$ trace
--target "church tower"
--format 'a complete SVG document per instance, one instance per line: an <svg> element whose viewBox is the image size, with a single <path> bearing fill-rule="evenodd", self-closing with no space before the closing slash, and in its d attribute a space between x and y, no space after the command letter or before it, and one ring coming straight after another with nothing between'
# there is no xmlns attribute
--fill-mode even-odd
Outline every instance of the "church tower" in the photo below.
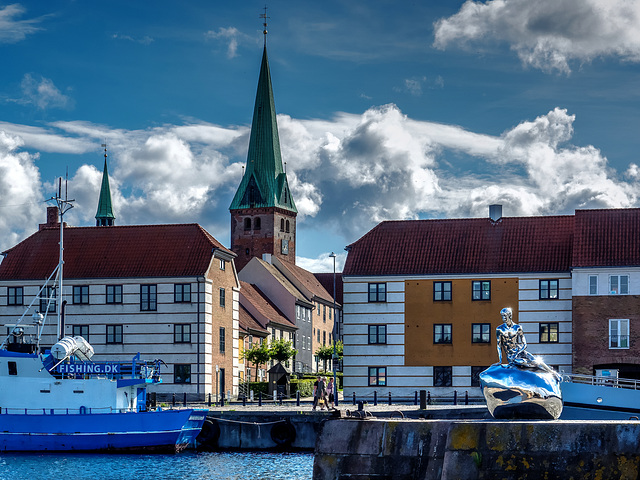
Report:
<svg viewBox="0 0 640 480"><path fill-rule="evenodd" d="M254 109L246 168L242 179L230 207L231 219L231 250L238 255L235 261L238 270L242 269L253 256L261 257L265 253L273 255L284 261L295 264L296 230L296 222L297 210L290 192L282 161L271 80L266 47L266 28L264 29L265 41Z"/></svg>
<svg viewBox="0 0 640 480"><path fill-rule="evenodd" d="M101 189L99 199L97 212L95 217L96 219L96 226L113 226L115 223L115 217L113 213L111 198L108 172L107 165L107 153L106 144L103 144L104 150L104 165Z"/></svg>

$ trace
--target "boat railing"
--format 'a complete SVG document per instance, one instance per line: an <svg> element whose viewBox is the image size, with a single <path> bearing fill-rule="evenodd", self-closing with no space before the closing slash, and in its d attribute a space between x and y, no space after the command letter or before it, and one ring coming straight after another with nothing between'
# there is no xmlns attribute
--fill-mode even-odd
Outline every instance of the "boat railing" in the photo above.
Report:
<svg viewBox="0 0 640 480"><path fill-rule="evenodd" d="M640 390L640 380L619 378L615 377L597 376L574 374L570 374L562 373L563 382L601 386L629 389L636 390Z"/></svg>
<svg viewBox="0 0 640 480"><path fill-rule="evenodd" d="M10 408L4 407L0 409L0 415L8 414L29 415L72 415L122 413L134 413L139 411L132 408L95 407L64 408ZM182 410L183 408L179 406L175 407L169 407L168 410ZM153 411L158 410L154 408Z"/></svg>

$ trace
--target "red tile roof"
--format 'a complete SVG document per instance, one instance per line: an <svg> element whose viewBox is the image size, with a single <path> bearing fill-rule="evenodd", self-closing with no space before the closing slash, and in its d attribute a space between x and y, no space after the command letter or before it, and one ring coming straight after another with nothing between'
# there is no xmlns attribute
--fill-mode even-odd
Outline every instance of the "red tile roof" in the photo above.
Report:
<svg viewBox="0 0 640 480"><path fill-rule="evenodd" d="M257 286L240 280L240 303L246 305L245 302L249 302L263 318L254 317L265 329L269 321L288 327L296 325L284 315Z"/></svg>
<svg viewBox="0 0 640 480"><path fill-rule="evenodd" d="M288 272L294 277L313 295L318 298L330 303L333 301L333 298L314 275L314 274L300 267L289 262L279 262L277 267L281 270L286 268L287 272L282 272L286 277Z"/></svg>
<svg viewBox="0 0 640 480"><path fill-rule="evenodd" d="M65 227L64 232L64 278L112 278L190 276L203 275L208 269L212 255L212 249L218 249L235 256L232 252L224 247L198 224L95 227ZM5 252L6 256L0 264L0 280L10 280L43 279L49 276L58 263L59 228L44 228Z"/></svg>
<svg viewBox="0 0 640 480"><path fill-rule="evenodd" d="M395 221L382 222L350 246L343 275L427 275L477 273L536 272L558 272L570 270L573 238L574 216L549 216L545 217L503 217L496 222L486 218L433 220Z"/></svg>
<svg viewBox="0 0 640 480"><path fill-rule="evenodd" d="M249 333L257 333L260 337L260 333L263 333L266 337L268 334L268 330L259 323L257 319L250 314L244 306L240 305L239 312L239 329L244 332Z"/></svg>
<svg viewBox="0 0 640 480"><path fill-rule="evenodd" d="M314 275L318 281L322 284L326 291L331 295L333 295L334 281L334 273L314 273ZM341 305L343 301L343 289L342 272L336 272L335 277L335 288L336 302Z"/></svg>
<svg viewBox="0 0 640 480"><path fill-rule="evenodd" d="M573 267L622 266L640 266L640 208L630 209L580 210L575 211L575 240L573 252Z"/></svg>

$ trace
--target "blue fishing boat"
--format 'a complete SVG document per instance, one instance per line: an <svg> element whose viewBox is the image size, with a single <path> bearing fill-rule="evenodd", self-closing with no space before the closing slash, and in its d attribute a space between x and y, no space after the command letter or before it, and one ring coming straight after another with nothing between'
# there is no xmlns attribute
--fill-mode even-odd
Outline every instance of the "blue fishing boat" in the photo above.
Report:
<svg viewBox="0 0 640 480"><path fill-rule="evenodd" d="M47 301L55 301L55 290L62 291L63 249L63 221L60 225L60 252L58 265L48 281L55 277L56 289L42 288L25 312L14 325L7 325L9 333L0 346L0 451L163 451L176 452L193 446L206 418L207 410L151 408L147 395L147 387L161 382L160 370L161 360L142 361L139 354L129 362L92 362L94 348L81 336L62 336L61 320L58 314L58 341L49 348L41 343L42 330L47 321L46 313L28 313L50 291L54 292ZM54 196L61 215L70 207L70 202Z"/></svg>

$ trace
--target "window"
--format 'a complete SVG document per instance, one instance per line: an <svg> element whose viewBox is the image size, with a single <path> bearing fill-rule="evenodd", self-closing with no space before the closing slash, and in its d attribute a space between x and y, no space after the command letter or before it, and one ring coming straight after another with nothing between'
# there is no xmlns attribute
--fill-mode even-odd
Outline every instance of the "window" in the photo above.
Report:
<svg viewBox="0 0 640 480"><path fill-rule="evenodd" d="M220 288L219 291L219 302L221 307L225 307L226 301L225 297L226 295L225 290L224 288Z"/></svg>
<svg viewBox="0 0 640 480"><path fill-rule="evenodd" d="M597 295L598 293L598 276L596 275L590 275L589 278L589 295Z"/></svg>
<svg viewBox="0 0 640 480"><path fill-rule="evenodd" d="M73 304L89 304L89 286L73 286Z"/></svg>
<svg viewBox="0 0 640 480"><path fill-rule="evenodd" d="M191 364L174 364L174 383L179 384L186 384L191 383Z"/></svg>
<svg viewBox="0 0 640 480"><path fill-rule="evenodd" d="M106 290L106 304L121 304L123 301L123 289L122 285L107 285Z"/></svg>
<svg viewBox="0 0 640 480"><path fill-rule="evenodd" d="M629 284L629 275L611 275L609 278L609 291L611 295L627 295L629 292L628 286Z"/></svg>
<svg viewBox="0 0 640 480"><path fill-rule="evenodd" d="M609 319L609 349L629 349L629 319Z"/></svg>
<svg viewBox="0 0 640 480"><path fill-rule="evenodd" d="M191 303L191 284L174 284L174 303Z"/></svg>
<svg viewBox="0 0 640 480"><path fill-rule="evenodd" d="M244 221L244 230L250 230L251 228L251 219L249 218L245 218Z"/></svg>
<svg viewBox="0 0 640 480"><path fill-rule="evenodd" d="M123 325L107 325L106 330L106 344L123 344Z"/></svg>
<svg viewBox="0 0 640 480"><path fill-rule="evenodd" d="M480 373L481 373L489 367L483 366L472 366L471 369L471 386L474 387L481 387L479 377Z"/></svg>
<svg viewBox="0 0 640 480"><path fill-rule="evenodd" d="M290 221L288 220L286 220L286 223L285 232L289 233L290 231Z"/></svg>
<svg viewBox="0 0 640 480"><path fill-rule="evenodd" d="M386 331L386 325L368 325L368 344L387 344Z"/></svg>
<svg viewBox="0 0 640 480"><path fill-rule="evenodd" d="M323 305L323 322L326 323L326 305Z"/></svg>
<svg viewBox="0 0 640 480"><path fill-rule="evenodd" d="M17 374L17 362L13 361L8 361L8 374L12 376L18 375Z"/></svg>
<svg viewBox="0 0 640 480"><path fill-rule="evenodd" d="M386 367L369 367L369 386L386 386Z"/></svg>
<svg viewBox="0 0 640 480"><path fill-rule="evenodd" d="M48 307L48 313L54 313L56 310L56 301L57 293L55 287L46 286L48 287L44 287L40 293L40 300L39 311L42 313L46 312ZM50 304L49 302L50 298L51 300Z"/></svg>
<svg viewBox="0 0 640 480"><path fill-rule="evenodd" d="M386 283L368 283L368 302L386 302Z"/></svg>
<svg viewBox="0 0 640 480"><path fill-rule="evenodd" d="M220 327L219 332L219 350L221 354L224 354L226 349L225 337L226 335L225 331L225 327Z"/></svg>
<svg viewBox="0 0 640 480"><path fill-rule="evenodd" d="M280 231L284 231L285 225L285 220L283 219L281 219L280 226Z"/></svg>
<svg viewBox="0 0 640 480"><path fill-rule="evenodd" d="M261 219L259 217L254 219L254 230L260 230L261 228Z"/></svg>
<svg viewBox="0 0 640 480"><path fill-rule="evenodd" d="M226 268L226 261L222 259L220 259L220 270L223 270L223 272Z"/></svg>
<svg viewBox="0 0 640 480"><path fill-rule="evenodd" d="M323 339L322 342L323 346L326 345L326 331L323 331L322 334Z"/></svg>
<svg viewBox="0 0 640 480"><path fill-rule="evenodd" d="M491 331L491 323L473 323L472 326L472 343L490 343Z"/></svg>
<svg viewBox="0 0 640 480"><path fill-rule="evenodd" d="M559 299L559 289L558 285L560 280L540 280L539 285L539 299Z"/></svg>
<svg viewBox="0 0 640 480"><path fill-rule="evenodd" d="M491 300L491 281L472 281L472 301L485 300Z"/></svg>
<svg viewBox="0 0 640 480"><path fill-rule="evenodd" d="M559 322L550 322L548 323L540 323L539 328L539 343L556 343L560 340L558 338L559 326Z"/></svg>
<svg viewBox="0 0 640 480"><path fill-rule="evenodd" d="M452 324L434 324L434 343L439 344L452 344Z"/></svg>
<svg viewBox="0 0 640 480"><path fill-rule="evenodd" d="M86 340L89 341L89 325L73 325L72 329L72 333L74 337L78 336L82 337Z"/></svg>
<svg viewBox="0 0 640 480"><path fill-rule="evenodd" d="M316 332L317 334L317 342L320 343L320 331L318 328Z"/></svg>
<svg viewBox="0 0 640 480"><path fill-rule="evenodd" d="M157 311L157 285L141 285L141 311Z"/></svg>
<svg viewBox="0 0 640 480"><path fill-rule="evenodd" d="M191 324L174 324L174 343L191 343Z"/></svg>
<svg viewBox="0 0 640 480"><path fill-rule="evenodd" d="M8 294L7 305L23 305L23 287L8 287Z"/></svg>
<svg viewBox="0 0 640 480"><path fill-rule="evenodd" d="M434 366L434 387L448 387L452 386L452 366Z"/></svg>
<svg viewBox="0 0 640 480"><path fill-rule="evenodd" d="M449 281L445 281L443 282L434 282L433 287L433 301L452 301L452 283Z"/></svg>

